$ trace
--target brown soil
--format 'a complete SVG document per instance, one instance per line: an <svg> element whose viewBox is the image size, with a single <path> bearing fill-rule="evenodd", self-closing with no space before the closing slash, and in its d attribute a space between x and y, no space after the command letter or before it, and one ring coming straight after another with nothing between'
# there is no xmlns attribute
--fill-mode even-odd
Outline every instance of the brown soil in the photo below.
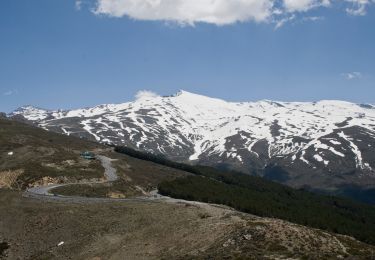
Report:
<svg viewBox="0 0 375 260"><path fill-rule="evenodd" d="M197 203L173 202L134 202L71 204L60 202L47 202L24 198L17 192L0 190L0 242L10 246L2 252L10 259L231 259L235 258L266 259L306 258L311 259L333 259L355 255L360 259L370 259L374 251L372 247L347 237L330 234L279 220L263 218L236 212L224 207ZM58 246L62 241L64 245Z"/></svg>

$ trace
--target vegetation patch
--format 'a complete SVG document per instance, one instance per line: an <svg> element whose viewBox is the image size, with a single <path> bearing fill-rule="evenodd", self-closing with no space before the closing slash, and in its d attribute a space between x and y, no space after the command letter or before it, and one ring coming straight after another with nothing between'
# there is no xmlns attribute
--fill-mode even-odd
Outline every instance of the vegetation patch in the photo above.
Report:
<svg viewBox="0 0 375 260"><path fill-rule="evenodd" d="M7 250L8 250L10 246L9 245L7 242L0 242L0 256L5 256L6 249Z"/></svg>
<svg viewBox="0 0 375 260"><path fill-rule="evenodd" d="M210 169L207 173L203 170L200 172L208 176L191 176L174 180L175 181L164 182L159 185L159 192L164 195L182 199L227 205L241 211L265 217L279 218L296 223L333 232L352 236L365 242L375 244L375 207L363 204L359 204L345 199L318 195L303 191L290 188L255 177L240 174L222 173L218 172L216 177L211 175L215 170Z"/></svg>
<svg viewBox="0 0 375 260"><path fill-rule="evenodd" d="M118 146L114 148L116 152L125 154L132 157L143 160L149 161L166 166L180 170L188 172L195 174L200 174L199 170L197 170L195 166L190 165L172 161L167 159L167 158L162 155L156 155L151 153L147 153L135 150L128 147Z"/></svg>

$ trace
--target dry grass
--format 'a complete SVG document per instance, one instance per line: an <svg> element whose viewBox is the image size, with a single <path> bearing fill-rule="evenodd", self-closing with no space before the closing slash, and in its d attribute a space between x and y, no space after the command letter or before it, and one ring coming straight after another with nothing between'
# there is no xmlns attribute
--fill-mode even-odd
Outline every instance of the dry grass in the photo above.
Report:
<svg viewBox="0 0 375 260"><path fill-rule="evenodd" d="M0 171L0 188L12 188L17 185L17 181L18 177L24 173L24 170L22 169L17 169L19 170L15 170L11 171L12 170L4 171Z"/></svg>
<svg viewBox="0 0 375 260"><path fill-rule="evenodd" d="M374 248L350 238L323 232L275 219L262 218L233 211L228 208L197 203L177 202L137 202L115 203L70 203L40 201L24 198L19 193L0 189L0 240L9 244L7 252L9 259L96 259L205 259L337 259L341 257L351 259L373 259ZM63 246L57 246L61 241L65 242Z"/></svg>

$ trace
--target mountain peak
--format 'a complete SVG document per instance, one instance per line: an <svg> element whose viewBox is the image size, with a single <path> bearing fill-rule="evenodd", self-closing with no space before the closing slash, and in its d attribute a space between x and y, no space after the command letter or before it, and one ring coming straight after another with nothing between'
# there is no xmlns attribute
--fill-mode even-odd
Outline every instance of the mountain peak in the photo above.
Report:
<svg viewBox="0 0 375 260"><path fill-rule="evenodd" d="M13 111L12 114L23 113L42 113L40 112L46 113L50 111L47 109L46 109L31 105L25 105L23 106L22 106Z"/></svg>
<svg viewBox="0 0 375 260"><path fill-rule="evenodd" d="M26 105L18 108L10 114L8 115L11 116L17 115L21 115L23 116L29 120L42 120L48 117L49 110L44 109L34 106L30 105Z"/></svg>
<svg viewBox="0 0 375 260"><path fill-rule="evenodd" d="M174 96L173 94L173 97L186 96L193 96L191 95L201 96L201 95L190 92L180 89Z"/></svg>
<svg viewBox="0 0 375 260"><path fill-rule="evenodd" d="M185 102L192 103L210 103L214 102L215 103L219 102L220 104L224 103L228 103L227 102L223 100L218 98L214 98L207 96L194 93L183 90L178 91L173 97L177 98Z"/></svg>

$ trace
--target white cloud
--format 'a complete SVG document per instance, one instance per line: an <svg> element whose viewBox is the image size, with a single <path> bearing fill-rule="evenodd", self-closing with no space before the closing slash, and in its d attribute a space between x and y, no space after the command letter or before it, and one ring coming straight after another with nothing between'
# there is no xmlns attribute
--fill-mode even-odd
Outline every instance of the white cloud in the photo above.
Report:
<svg viewBox="0 0 375 260"><path fill-rule="evenodd" d="M168 24L173 23L184 25L191 25L202 22L221 26L241 22L253 21L258 23L263 22L275 24L275 28L279 28L287 22L302 17L302 21L315 21L319 19L304 19L303 16L308 16L313 17L308 14L310 10L318 8L327 8L335 5L340 6L349 14L354 15L364 15L368 6L375 3L375 0L280 0L93 0L95 4L91 10L97 15L103 15L111 17L130 17L131 19L151 21L163 21ZM76 0L77 8L80 8L83 0ZM298 17L292 15L298 15Z"/></svg>
<svg viewBox="0 0 375 260"><path fill-rule="evenodd" d="M291 15L291 16L285 18L279 19L281 20L276 21L275 30L279 29L280 28L286 24L287 23L294 20L296 16L295 15Z"/></svg>
<svg viewBox="0 0 375 260"><path fill-rule="evenodd" d="M81 10L82 6L82 0L76 0L75 5L76 10Z"/></svg>
<svg viewBox="0 0 375 260"><path fill-rule="evenodd" d="M272 14L273 4L274 0L184 0L97 0L97 5L93 13L117 17L127 16L134 19L141 20L153 20L172 21L183 24L193 24L198 22L202 22L220 25L232 24L238 22L250 21L262 22L267 21Z"/></svg>
<svg viewBox="0 0 375 260"><path fill-rule="evenodd" d="M330 0L284 0L284 6L287 12L305 12L311 9L322 6L328 7L330 4Z"/></svg>
<svg viewBox="0 0 375 260"><path fill-rule="evenodd" d="M9 90L5 92L4 91L3 96L9 96L13 95L18 94L18 90Z"/></svg>
<svg viewBox="0 0 375 260"><path fill-rule="evenodd" d="M351 15L356 16L362 16L366 15L367 10L366 10L368 6L372 3L375 3L375 0L344 0L352 4L350 7L346 8L346 12Z"/></svg>
<svg viewBox="0 0 375 260"><path fill-rule="evenodd" d="M313 21L311 22L321 21L325 19L324 17L320 16L308 16L310 17L305 17L301 19L304 21Z"/></svg>
<svg viewBox="0 0 375 260"><path fill-rule="evenodd" d="M301 19L297 20L297 16L294 14L289 15L291 16L287 16L278 20L275 21L276 25L275 26L275 30L276 30L282 27L286 24L288 23L292 23L297 24L295 23L311 22L315 22L322 21L326 18L319 16L310 16L302 17Z"/></svg>
<svg viewBox="0 0 375 260"><path fill-rule="evenodd" d="M2 94L5 96L9 96L13 94L13 91L9 90L11 91L7 91Z"/></svg>
<svg viewBox="0 0 375 260"><path fill-rule="evenodd" d="M146 90L140 90L142 91L138 91L135 96L136 100L152 99L160 96L154 92Z"/></svg>
<svg viewBox="0 0 375 260"><path fill-rule="evenodd" d="M351 80L358 79L362 78L362 73L358 72L350 72L348 73L344 73L341 75L347 79L347 80Z"/></svg>

